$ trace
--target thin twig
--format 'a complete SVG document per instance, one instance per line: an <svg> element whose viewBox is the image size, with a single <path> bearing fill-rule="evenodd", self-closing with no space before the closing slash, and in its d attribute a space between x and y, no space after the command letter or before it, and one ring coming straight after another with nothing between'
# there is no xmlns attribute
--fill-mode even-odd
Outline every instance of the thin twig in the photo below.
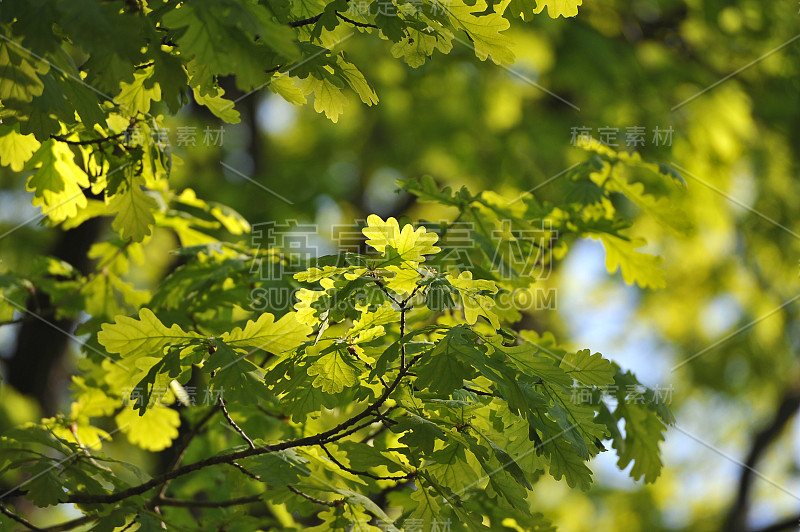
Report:
<svg viewBox="0 0 800 532"><path fill-rule="evenodd" d="M4 505L0 504L0 512L31 530L36 531L42 531L42 528L37 527L23 518L15 514L6 508Z"/></svg>
<svg viewBox="0 0 800 532"><path fill-rule="evenodd" d="M229 464L234 467L240 471L244 474L253 479L258 481L262 480L260 476L253 473L237 462L235 460Z"/></svg>
<svg viewBox="0 0 800 532"><path fill-rule="evenodd" d="M81 141L76 141L70 140L65 137L61 135L50 135L51 138L60 142L63 142L70 145L78 146L82 146L94 144L98 144L98 145L115 140L124 136L128 132L126 130L117 134L105 137L106 136L96 139L89 139Z"/></svg>
<svg viewBox="0 0 800 532"><path fill-rule="evenodd" d="M373 412L382 406L407 374L409 368L420 359L422 355L416 355L409 363L407 367L401 369L392 384L372 403L366 407L362 411L332 428L320 433L253 449L248 449L215 455L191 464L186 465L160 475L140 484L121 491L105 494L97 494L81 492L70 494L64 502L73 503L95 503L100 504L117 502L146 492L168 481L214 465L226 463L244 458L266 454L297 447L310 446L337 440L352 432L347 430L354 426L367 417L374 416Z"/></svg>
<svg viewBox="0 0 800 532"><path fill-rule="evenodd" d="M312 502L322 505L330 507L342 506L340 505L344 502L343 500L331 501L325 501L314 497L303 492L291 485L285 486L291 491L296 494L303 497Z"/></svg>
<svg viewBox="0 0 800 532"><path fill-rule="evenodd" d="M324 444L320 444L320 446L332 462L341 469L354 475L361 476L365 476L377 480L398 480L396 481L405 480L413 477L417 474L415 470L404 475L396 476L382 476L373 474L366 471L361 471L355 470L343 465L339 460L334 457Z"/></svg>
<svg viewBox="0 0 800 532"><path fill-rule="evenodd" d="M256 445L235 422L231 417L229 413L226 408L225 404L221 396L219 399L219 404L225 417L230 425L246 440L249 445L251 449L256 449Z"/></svg>
<svg viewBox="0 0 800 532"><path fill-rule="evenodd" d="M97 520L102 516L98 515L85 515L83 516L60 524L47 527L43 529L47 532L64 532Z"/></svg>
<svg viewBox="0 0 800 532"><path fill-rule="evenodd" d="M376 25L371 23L365 23L356 21L349 18L343 15L337 11L336 14L338 18L357 27L366 28L373 28L377 29L380 28Z"/></svg>
<svg viewBox="0 0 800 532"><path fill-rule="evenodd" d="M262 496L261 494L237 498L223 501L202 501L182 500L163 497L157 500L159 506L167 506L191 508L193 507L204 508L218 508L242 505L260 501Z"/></svg>

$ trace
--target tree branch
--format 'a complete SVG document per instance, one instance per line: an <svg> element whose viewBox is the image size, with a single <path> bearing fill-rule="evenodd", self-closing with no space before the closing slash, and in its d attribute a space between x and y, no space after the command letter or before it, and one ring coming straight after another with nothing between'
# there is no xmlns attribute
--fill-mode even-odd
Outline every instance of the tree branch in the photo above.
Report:
<svg viewBox="0 0 800 532"><path fill-rule="evenodd" d="M256 449L256 446L252 440L246 434L235 422L231 417L227 410L224 402L221 396L219 399L219 404L224 415L229 424L246 440L249 445L251 449Z"/></svg>
<svg viewBox="0 0 800 532"><path fill-rule="evenodd" d="M752 532L779 532L789 530L797 530L800 519L800 514L785 518L770 525L755 530Z"/></svg>
<svg viewBox="0 0 800 532"><path fill-rule="evenodd" d="M253 473L237 462L235 460L229 464L234 467L247 476L257 481L261 480L260 476Z"/></svg>
<svg viewBox="0 0 800 532"><path fill-rule="evenodd" d="M314 503L330 507L342 506L343 500L330 501L326 501L316 498L305 493L290 485L285 486L291 491L296 494L301 496Z"/></svg>
<svg viewBox="0 0 800 532"><path fill-rule="evenodd" d="M404 475L396 476L385 476L375 475L366 471L362 471L354 470L344 465L337 459L333 455L324 444L320 444L320 446L332 462L343 470L357 476L365 476L377 480L398 480L396 481L405 480L413 477L417 474L415 470Z"/></svg>
<svg viewBox="0 0 800 532"><path fill-rule="evenodd" d="M65 502L74 503L114 503L146 492L171 480L210 466L230 462L249 457L256 456L302 446L311 446L343 438L347 433L339 434L372 415L374 411L381 407L407 374L409 369L422 355L417 355L410 362L406 368L402 368L393 382L376 400L359 413L329 430L318 434L261 447L212 456L203 460L172 470L139 485L114 493L105 494L75 493L69 496Z"/></svg>
<svg viewBox="0 0 800 532"><path fill-rule="evenodd" d="M75 528L99 519L100 515L84 515L84 516L59 524L44 528L45 532L63 532L71 530Z"/></svg>
<svg viewBox="0 0 800 532"><path fill-rule="evenodd" d="M305 19L289 22L288 25L295 28L304 26L316 23L321 17L322 13Z"/></svg>
<svg viewBox="0 0 800 532"><path fill-rule="evenodd" d="M749 498L754 477L755 467L764 453L777 438L784 428L800 407L800 387L792 385L785 392L771 422L755 435L749 452L746 458L740 475L736 497L730 509L722 530L726 532L745 532L747 525L747 520L749 509Z"/></svg>
<svg viewBox="0 0 800 532"><path fill-rule="evenodd" d="M30 530L35 531L41 531L45 529L37 527L23 518L15 514L6 508L4 505L0 504L0 513L5 515L21 524Z"/></svg>
<svg viewBox="0 0 800 532"><path fill-rule="evenodd" d="M161 497L155 500L158 506L168 506L190 508L220 508L241 505L261 501L261 494L260 494L222 501L204 501L182 500L165 497Z"/></svg>
<svg viewBox="0 0 800 532"><path fill-rule="evenodd" d="M101 144L115 140L124 136L127 132L127 130L122 132L111 136L106 137L102 137L98 139L89 139L81 141L75 141L69 140L65 137L60 135L49 135L52 139L69 144L69 145L80 146L95 144L101 145Z"/></svg>
<svg viewBox="0 0 800 532"><path fill-rule="evenodd" d="M377 29L380 28L376 25L371 23L365 23L356 21L349 18L343 15L337 11L336 14L338 18L344 21L357 27L366 28L373 28Z"/></svg>

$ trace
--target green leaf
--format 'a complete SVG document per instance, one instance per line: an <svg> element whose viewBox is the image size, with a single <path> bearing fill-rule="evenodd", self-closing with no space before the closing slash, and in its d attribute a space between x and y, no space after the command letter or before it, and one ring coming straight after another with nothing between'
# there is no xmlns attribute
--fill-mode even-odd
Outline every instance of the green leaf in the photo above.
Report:
<svg viewBox="0 0 800 532"><path fill-rule="evenodd" d="M558 426L562 429L561 434L573 447L576 453L584 460L588 460L590 456L586 441L581 433L578 422L573 419L565 408L555 403L547 410L552 418L556 420Z"/></svg>
<svg viewBox="0 0 800 532"><path fill-rule="evenodd" d="M399 439L402 443L419 449L424 453L429 454L433 452L435 441L437 439L444 441L448 441L448 437L440 426L434 423L413 413L409 413L408 416L401 418L396 425L392 425L391 430L397 434L406 433Z"/></svg>
<svg viewBox="0 0 800 532"><path fill-rule="evenodd" d="M193 3L182 3L178 9L173 9L164 15L163 22L167 27L180 30L177 41L181 54L187 59L195 59L197 64L209 69L211 74L217 75L236 74L236 82L239 89L247 90L264 84L269 79L265 72L264 59L275 53L267 46L258 44L255 40L256 31L258 35L266 37L269 29L259 24L259 20L238 3L232 2L216 2L204 1ZM256 11L261 12L260 8L252 7Z"/></svg>
<svg viewBox="0 0 800 532"><path fill-rule="evenodd" d="M118 427L127 437L130 442L147 451L157 452L171 446L173 440L178 437L178 428L180 424L180 417L177 411L159 404L147 408L143 415L139 415L136 410L131 407L124 408L115 418Z"/></svg>
<svg viewBox="0 0 800 532"><path fill-rule="evenodd" d="M301 105L306 103L306 98L300 87L294 83L295 79L287 75L276 73L271 79L268 85L268 87L272 92L281 96L289 103L297 105Z"/></svg>
<svg viewBox="0 0 800 532"><path fill-rule="evenodd" d="M260 481L275 487L296 483L303 477L309 476L310 471L307 465L309 461L292 448L265 454L245 459L241 463L245 468L260 477ZM256 440L258 446L268 446L267 442Z"/></svg>
<svg viewBox="0 0 800 532"><path fill-rule="evenodd" d="M45 507L57 504L66 501L68 495L64 488L63 481L59 475L59 468L53 464L49 461L41 461L25 470L31 475L30 480L23 485L23 489L27 490L27 495L36 506Z"/></svg>
<svg viewBox="0 0 800 532"><path fill-rule="evenodd" d="M176 323L168 328L158 319L152 311L146 308L141 308L138 319L124 316L118 316L113 324L103 324L97 336L99 343L105 347L108 352L120 354L124 357L136 354L141 356L152 355L161 356L162 349L167 345L184 342L187 340L199 338L199 334L192 332L184 332Z"/></svg>
<svg viewBox="0 0 800 532"><path fill-rule="evenodd" d="M616 370L611 362L603 358L599 352L592 355L589 349L585 349L572 353L566 354L561 361L560 366L568 375L583 384L590 386L604 386L613 384Z"/></svg>
<svg viewBox="0 0 800 532"><path fill-rule="evenodd" d="M452 0L443 6L452 18L456 27L463 29L469 36L473 43L476 56L481 60L486 60L489 55L496 64L510 64L514 62L515 57L511 47L512 42L510 38L500 33L509 28L510 22L502 16L502 10L477 16L474 14L486 10L487 6L485 0L477 0L474 5L469 5L462 0Z"/></svg>
<svg viewBox="0 0 800 532"><path fill-rule="evenodd" d="M606 251L606 266L609 273L614 273L619 268L622 273L623 280L629 284L635 283L644 288L660 289L666 286L663 270L660 267L664 260L660 257L647 254L636 251L636 248L643 246L646 242L642 239L630 241L610 234L589 234L594 238L599 238L604 244Z"/></svg>
<svg viewBox="0 0 800 532"><path fill-rule="evenodd" d="M494 452L497 459L500 463L502 468L506 470L514 479L519 484L531 491L532 486L525 476L522 470L515 460L506 451L496 444L481 432L481 435L486 441Z"/></svg>
<svg viewBox="0 0 800 532"><path fill-rule="evenodd" d="M314 93L314 108L316 112L325 114L332 122L337 123L339 117L342 113L347 100L342 92L341 88L334 80L331 74L326 71L325 74L313 75L309 75L305 80L301 89L304 95Z"/></svg>
<svg viewBox="0 0 800 532"><path fill-rule="evenodd" d="M578 13L578 6L582 5L582 0L536 0L537 6L533 13L537 14L541 13L546 6L548 14L551 18L565 17L575 17Z"/></svg>
<svg viewBox="0 0 800 532"><path fill-rule="evenodd" d="M436 254L441 250L434 245L438 239L438 235L427 231L425 227L419 227L415 230L411 224L406 224L401 230L396 219L391 217L385 221L378 216L373 214L367 217L367 226L361 231L367 239L366 243L380 253L385 253L387 246L391 247L400 257L403 262L419 263L425 261L425 255Z"/></svg>
<svg viewBox="0 0 800 532"><path fill-rule="evenodd" d="M362 102L370 106L378 103L378 97L374 90L369 84L359 69L354 65L344 60L342 56L337 56L337 69L340 74L348 84L359 96Z"/></svg>
<svg viewBox="0 0 800 532"><path fill-rule="evenodd" d="M250 320L246 324L244 329L237 327L221 336L222 341L232 347L243 347L259 349L276 354L283 354L295 349L305 342L313 330L310 326L300 323L297 319L297 313L291 311L276 321L273 314L263 313L255 322Z"/></svg>
<svg viewBox="0 0 800 532"><path fill-rule="evenodd" d="M425 468L426 473L432 476L441 484L454 492L458 492L477 484L479 478L477 473L468 462L465 447L457 442L452 442L427 457L430 462Z"/></svg>
<svg viewBox="0 0 800 532"><path fill-rule="evenodd" d="M141 187L144 183L143 176L131 176L129 183L117 190L108 202L108 209L116 214L111 227L118 232L123 239L130 239L134 242L140 242L147 236L151 234L151 229L155 222L153 210L159 207L156 201L145 192Z"/></svg>
<svg viewBox="0 0 800 532"><path fill-rule="evenodd" d="M402 57L405 62L413 68L417 68L425 64L427 60L438 49L441 53L448 54L452 49L453 33L446 28L439 28L438 32L429 32L406 26L407 36L403 33L395 34L395 37L401 37L391 48L392 55L397 58ZM382 29L390 31L394 31L393 27L384 25ZM398 17L384 17L394 21Z"/></svg>
<svg viewBox="0 0 800 532"><path fill-rule="evenodd" d="M465 362L478 357L486 357L484 353L477 349L474 336L463 326L458 326L449 330L442 339L437 342L434 348L425 354L417 367L418 376L415 383L418 388L426 388L436 393L447 395L458 389L462 388L464 379L469 379L475 372Z"/></svg>
<svg viewBox="0 0 800 532"><path fill-rule="evenodd" d="M611 179L605 184L608 190L621 192L646 213L651 216L664 226L679 235L687 235L692 227L686 215L677 208L673 200L667 196L658 198L645 192L644 184L637 182L629 182L615 171L611 171Z"/></svg>
<svg viewBox="0 0 800 532"><path fill-rule="evenodd" d="M592 479L592 472L587 466L585 462L571 447L558 442L554 442L550 445L545 445L546 452L550 460L550 473L555 480L559 480L563 477L571 488L578 486L581 490L586 491L591 487Z"/></svg>
<svg viewBox="0 0 800 532"><path fill-rule="evenodd" d="M572 378L548 356L543 355L541 350L533 344L527 342L516 346L502 346L502 339L498 337L496 341L489 342L492 348L506 356L519 370L525 374L555 385L568 386L572 384Z"/></svg>
<svg viewBox="0 0 800 532"><path fill-rule="evenodd" d="M221 341L215 339L210 342L214 347L213 352L204 365L204 370L211 372L216 372L212 380L214 387L232 401L242 404L254 403L264 388L262 380L264 371L246 358Z"/></svg>
<svg viewBox="0 0 800 532"><path fill-rule="evenodd" d="M350 504L360 506L375 516L385 524L380 529L394 532L400 532L393 524L393 520L389 518L380 506L379 506L368 497L360 493L336 487L335 491L344 496L345 500Z"/></svg>
<svg viewBox="0 0 800 532"><path fill-rule="evenodd" d="M114 98L115 102L119 104L126 115L134 116L139 113L148 114L151 106L151 101L159 101L161 98L160 84L154 83L148 88L148 81L153 75L154 71L152 66L145 69L134 72L134 80L132 83L120 82L120 93Z"/></svg>
<svg viewBox="0 0 800 532"><path fill-rule="evenodd" d="M74 162L74 155L67 145L51 139L43 143L41 147L34 155L28 164L36 169L35 173L29 178L26 184L26 189L34 193L33 206L42 207L42 212L48 216L52 221L57 223L76 215L79 208L87 207L87 200L81 188L89 186L88 176Z"/></svg>
<svg viewBox="0 0 800 532"><path fill-rule="evenodd" d="M401 465L387 457L374 447L366 444L349 441L339 441L333 445L338 451L344 453L350 468L357 470L368 470L374 467L384 467L391 473L401 472L405 470Z"/></svg>
<svg viewBox="0 0 800 532"><path fill-rule="evenodd" d="M240 113L234 108L234 102L223 98L225 91L221 88L216 88L216 94L202 94L197 88L193 88L193 93L197 103L206 107L216 116L227 123L234 124L241 122Z"/></svg>
<svg viewBox="0 0 800 532"><path fill-rule="evenodd" d="M12 127L4 125L0 125L0 164L10 167L15 172L19 172L23 170L24 165L40 147L41 145L32 134L25 135L19 134L19 125Z"/></svg>
<svg viewBox="0 0 800 532"><path fill-rule="evenodd" d="M664 440L663 432L667 429L654 413L643 406L635 403L620 402L616 414L625 418L625 440L614 440L612 444L617 451L619 457L618 466L622 469L626 468L630 462L635 462L629 474L635 481L643 477L646 483L653 483L660 474L663 465L661 461L659 450L659 443Z"/></svg>
<svg viewBox="0 0 800 532"><path fill-rule="evenodd" d="M0 44L0 101L7 105L13 102L30 102L34 97L42 94L44 86L37 73L44 74L50 69L46 62L39 62L24 49L17 44L3 40Z"/></svg>
<svg viewBox="0 0 800 532"><path fill-rule="evenodd" d="M354 387L358 382L359 377L363 370L356 366L357 361L345 351L337 349L323 355L310 365L307 370L308 374L316 377L313 381L313 386L321 388L324 393L333 394L341 393L346 388Z"/></svg>

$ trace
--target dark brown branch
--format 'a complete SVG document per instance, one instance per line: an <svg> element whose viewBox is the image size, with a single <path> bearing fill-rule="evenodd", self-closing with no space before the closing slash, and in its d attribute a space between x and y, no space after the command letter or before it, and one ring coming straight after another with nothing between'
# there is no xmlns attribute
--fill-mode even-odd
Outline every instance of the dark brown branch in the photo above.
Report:
<svg viewBox="0 0 800 532"><path fill-rule="evenodd" d="M374 439L384 432L389 429L389 424L383 424L380 428L373 433L366 436L359 443L366 443Z"/></svg>
<svg viewBox="0 0 800 532"><path fill-rule="evenodd" d="M261 494L222 501L204 501L182 500L165 497L161 497L155 500L158 506L168 506L190 508L194 507L201 508L218 508L242 505L257 502L261 499Z"/></svg>
<svg viewBox="0 0 800 532"><path fill-rule="evenodd" d="M249 445L251 449L256 449L256 446L252 440L246 434L235 422L231 417L227 410L224 402L221 396L219 399L219 404L224 415L229 424L246 440Z"/></svg>
<svg viewBox="0 0 800 532"><path fill-rule="evenodd" d="M289 22L288 25L291 27L300 27L316 23L321 17L322 13L305 19Z"/></svg>
<svg viewBox="0 0 800 532"><path fill-rule="evenodd" d="M0 512L17 522L21 524L30 530L37 531L41 531L45 529L37 527L23 518L15 514L6 508L4 505L0 504Z"/></svg>
<svg viewBox="0 0 800 532"><path fill-rule="evenodd" d="M237 462L235 461L229 464L234 467L247 476L257 481L261 480L260 476L253 473Z"/></svg>
<svg viewBox="0 0 800 532"><path fill-rule="evenodd" d="M365 428L378 422L378 419L371 419L366 422L351 428L343 433L335 435L336 437L321 441L318 443L329 443L343 438L361 430Z"/></svg>
<svg viewBox="0 0 800 532"><path fill-rule="evenodd" d="M273 413L267 410L267 409L260 405L256 405L256 408L262 412L264 414L269 417L270 417L283 421L285 421L290 418L284 414L279 414Z"/></svg>
<svg viewBox="0 0 800 532"><path fill-rule="evenodd" d="M312 502L322 505L330 507L342 506L344 500L330 501L326 501L316 498L305 493L290 485L285 486L291 491L296 494L303 497Z"/></svg>
<svg viewBox="0 0 800 532"><path fill-rule="evenodd" d="M371 23L365 23L356 21L349 18L343 15L339 12L336 12L337 17L342 20L357 27L366 28L373 28L377 29L380 28L376 25Z"/></svg>
<svg viewBox="0 0 800 532"><path fill-rule="evenodd" d="M114 503L146 492L168 481L207 467L230 462L249 457L256 456L302 446L311 446L340 439L347 434L342 432L368 417L374 415L373 412L382 406L406 375L408 370L422 355L418 355L409 363L407 368L402 368L393 382L374 402L366 407L358 414L344 421L331 429L318 434L278 443L272 445L212 456L203 460L183 466L163 474L139 485L114 493L105 494L75 493L71 494L65 502L74 503Z"/></svg>
<svg viewBox="0 0 800 532"><path fill-rule="evenodd" d="M487 392L480 390L474 389L466 386L462 386L463 389L476 394L476 395L492 397L496 396L493 393Z"/></svg>
<svg viewBox="0 0 800 532"><path fill-rule="evenodd" d="M800 407L800 387L796 385L789 387L785 392L771 422L755 435L749 452L744 462L740 475L736 497L729 511L723 530L727 532L744 532L747 528L747 520L749 509L751 487L754 479L755 467L764 453L777 438Z"/></svg>
<svg viewBox="0 0 800 532"><path fill-rule="evenodd" d="M7 325L13 325L30 321L34 320L35 318L31 316L24 316L22 317L5 321L0 321L0 327ZM54 313L51 310L50 314Z"/></svg>
<svg viewBox="0 0 800 532"><path fill-rule="evenodd" d="M383 283L378 279L376 278L374 281L376 285L388 298L396 304L396 305L401 306L401 302L389 293L387 289Z"/></svg>
<svg viewBox="0 0 800 532"><path fill-rule="evenodd" d="M48 532L65 532L96 520L100 518L100 515L87 515L56 525L55 525L42 529Z"/></svg>
<svg viewBox="0 0 800 532"><path fill-rule="evenodd" d="M81 146L94 144L98 144L98 145L115 140L122 137L126 134L127 130L120 133L110 136L106 137L102 137L98 139L89 139L81 141L77 141L69 140L65 137L60 135L51 135L50 137L55 140L66 143L70 145Z"/></svg>
<svg viewBox="0 0 800 532"><path fill-rule="evenodd" d="M324 444L320 444L320 446L332 462L341 469L356 476L365 476L377 480L397 480L397 481L409 479L416 475L415 470L404 475L396 476L382 476L373 474L366 471L362 471L354 470L344 465L337 459L333 455Z"/></svg>
<svg viewBox="0 0 800 532"><path fill-rule="evenodd" d="M790 530L797 530L800 519L800 514L785 518L770 525L757 529L751 532L780 532Z"/></svg>

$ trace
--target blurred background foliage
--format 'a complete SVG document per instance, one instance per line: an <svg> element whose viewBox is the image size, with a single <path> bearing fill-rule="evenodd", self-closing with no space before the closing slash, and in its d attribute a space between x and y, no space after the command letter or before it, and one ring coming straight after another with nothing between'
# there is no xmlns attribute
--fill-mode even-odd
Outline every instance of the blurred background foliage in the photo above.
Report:
<svg viewBox="0 0 800 532"><path fill-rule="evenodd" d="M517 60L509 69L477 60L468 45L456 44L449 55L439 54L416 70L391 57L390 46L357 34L340 45L376 89L380 104L367 108L353 95L336 125L315 112L312 105L296 106L265 90L246 96L236 104L244 119L238 125L225 125L222 146L205 146L203 130L222 126L214 116L193 104L165 122L175 158L171 183L176 191L191 186L199 197L233 206L253 224L284 219L319 224L322 245L335 247L327 228L365 218L368 213L432 220L452 218L454 212L397 192L396 179L430 175L441 185L495 191L510 199L533 187L538 200L556 200L566 193L564 179L551 179L587 156L571 142L575 129L617 128L617 147L625 149L627 128L645 128L645 144L636 148L646 160L675 165L688 184L679 205L695 229L688 235L676 235L647 216L639 217L634 233L648 236L648 250L662 254L668 287L660 291L642 291L605 272L602 244L593 240L580 242L564 262L557 264L558 310L536 311L536 328L551 330L602 353L636 372L646 385L669 387L678 425L667 434L663 477L653 486L638 485L614 469L611 457L597 459L598 484L587 494L544 480L537 487L540 508L566 531L613 530L721 530L734 505L741 467L760 430L772 423L779 406L800 393L798 309L798 171L800 167L800 44L798 4L794 1L718 0L586 0L577 18L552 20L542 14L509 30ZM749 520L754 530L797 513L800 484L800 424L789 419L759 455L755 467L766 479L753 479ZM33 223L0 240L0 269L19 269L51 248L55 233ZM0 235L38 214L24 188L24 176L4 168L0 170ZM175 235L160 228L146 246L146 259L129 274L136 286L152 289L174 266ZM0 399L0 430L38 416L35 405L5 386ZM177 127L197 127L196 146L178 146ZM0 327L0 349L9 352L14 341L14 327ZM291 205L264 191L228 166L292 201ZM671 142L653 142L655 130L671 130ZM228 97L245 96L223 80ZM67 401L67 370L61 395Z"/></svg>

